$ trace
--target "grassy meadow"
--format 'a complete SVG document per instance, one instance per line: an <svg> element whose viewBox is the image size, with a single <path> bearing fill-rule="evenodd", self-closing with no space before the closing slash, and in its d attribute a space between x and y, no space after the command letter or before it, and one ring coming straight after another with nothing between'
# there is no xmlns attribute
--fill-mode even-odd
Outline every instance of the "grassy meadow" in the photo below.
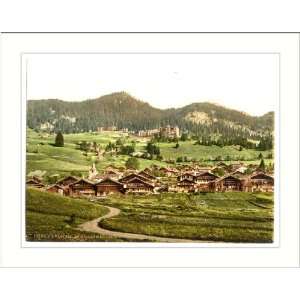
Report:
<svg viewBox="0 0 300 300"><path fill-rule="evenodd" d="M98 160L94 152L88 152L86 157L76 144L82 141L95 142L103 148L110 142L115 142L119 138L123 138L128 144L135 140L136 146L136 151L143 151L149 139L141 138L136 137L117 132L85 133L69 134L64 134L64 139L65 143L64 147L57 147L53 146L55 135L44 134L35 132L29 129L27 131L27 142L26 146L27 162L26 175L38 171L45 172L46 176L56 175L63 176L68 175L72 172L79 172L86 175L92 163L95 162L97 169L101 171L106 165L124 166L129 156L125 155L118 155L104 154L103 159ZM271 151L258 151L251 149L244 149L240 152L236 146L227 146L223 147L213 146L194 145L194 141L181 142L179 148L175 149L175 143L158 143L162 155L164 160L175 159L184 156L195 159L203 164L211 165L215 163L214 159L219 156L226 158L227 154L234 160L225 162L230 163L237 161L241 158L245 159L244 164L254 163L259 164L260 160L258 158L259 153L263 154L266 164L272 163L273 159L265 159ZM169 165L164 161L151 160L139 158L140 166L140 170L153 164L164 166Z"/></svg>
<svg viewBox="0 0 300 300"><path fill-rule="evenodd" d="M190 239L202 241L218 242L271 243L273 238L273 195L269 193L244 193L240 192L228 193L209 193L196 195L178 194L168 194L137 196L125 195L113 195L106 199L102 199L97 203L84 199L69 198L33 189L27 189L26 200L26 235L28 241L130 241L125 239L119 239L92 233L77 231L76 227L80 224L99 217L107 213L107 209L102 205L106 205L119 208L121 211L120 215L101 221L101 227L109 230L166 237Z"/></svg>
<svg viewBox="0 0 300 300"><path fill-rule="evenodd" d="M121 239L111 238L94 233L82 232L77 230L76 227L80 224L92 219L94 219L106 214L109 210L99 204L92 203L85 199L77 199L65 197L55 194L44 192L29 188L26 192L26 241L61 241L80 242L103 241L124 241Z"/></svg>
<svg viewBox="0 0 300 300"><path fill-rule="evenodd" d="M205 241L244 243L270 243L273 239L273 195L270 193L257 193L230 192L226 193L209 193L196 195L180 194L163 194L159 195L111 197L103 202L107 205L117 207L121 210L121 214L111 219L106 219L101 221L101 226L107 229L118 231L144 234L175 238L181 238Z"/></svg>

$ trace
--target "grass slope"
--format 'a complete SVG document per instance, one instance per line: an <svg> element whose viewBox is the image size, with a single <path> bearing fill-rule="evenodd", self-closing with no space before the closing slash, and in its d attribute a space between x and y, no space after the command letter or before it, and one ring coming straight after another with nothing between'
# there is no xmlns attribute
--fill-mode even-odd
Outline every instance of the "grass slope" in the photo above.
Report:
<svg viewBox="0 0 300 300"><path fill-rule="evenodd" d="M273 239L273 195L265 193L249 193L237 192L235 193L210 193L198 195L171 194L144 196L140 196L112 197L104 201L105 204L121 208L122 214L111 219L102 220L101 226L111 230L176 238L181 238L210 241L261 243L270 243ZM256 204L267 204L268 208L260 206Z"/></svg>
<svg viewBox="0 0 300 300"><path fill-rule="evenodd" d="M104 207L98 204L92 203L84 199L76 199L65 197L59 195L43 192L33 189L27 189L26 194L26 241L62 241L66 242L70 241L74 242L91 241L121 241L121 240L105 237L98 234L83 232L76 230L77 225L86 221L97 218L107 213L108 210ZM75 218L74 222L70 222L71 216L75 214Z"/></svg>

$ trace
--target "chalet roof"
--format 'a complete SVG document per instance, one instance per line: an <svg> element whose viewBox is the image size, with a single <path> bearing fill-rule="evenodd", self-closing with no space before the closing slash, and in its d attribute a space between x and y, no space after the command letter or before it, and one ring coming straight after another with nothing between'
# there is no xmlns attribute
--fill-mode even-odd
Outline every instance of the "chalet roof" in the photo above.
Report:
<svg viewBox="0 0 300 300"><path fill-rule="evenodd" d="M36 184L41 183L31 178L27 180L26 183L27 184L32 183Z"/></svg>
<svg viewBox="0 0 300 300"><path fill-rule="evenodd" d="M195 177L199 177L205 175L210 175L216 178L218 178L220 177L208 171L205 172L200 173L196 175L195 176Z"/></svg>
<svg viewBox="0 0 300 300"><path fill-rule="evenodd" d="M138 178L145 181L149 181L149 179L139 174L133 173L130 174L124 177L119 180L121 182L126 182L128 181L132 178Z"/></svg>
<svg viewBox="0 0 300 300"><path fill-rule="evenodd" d="M215 182L219 182L225 180L226 179L230 179L228 178L233 179L240 181L242 180L236 177L231 174L230 175L226 175L222 177L215 180Z"/></svg>
<svg viewBox="0 0 300 300"><path fill-rule="evenodd" d="M258 172L260 173L257 173L251 176L250 179L255 179L255 177L262 176L266 178L274 180L274 177L263 172Z"/></svg>
<svg viewBox="0 0 300 300"><path fill-rule="evenodd" d="M65 190L68 188L65 186L60 185L56 183L52 185L51 185L46 188L46 190L48 190L54 187L60 188L61 189Z"/></svg>
<svg viewBox="0 0 300 300"><path fill-rule="evenodd" d="M122 174L119 170L109 169L107 170L103 173L108 174L113 174L118 175Z"/></svg>
<svg viewBox="0 0 300 300"><path fill-rule="evenodd" d="M26 184L31 185L29 184L36 185L37 185L41 187L44 187L44 184L40 181L38 181L34 179L31 178L27 180L26 183Z"/></svg>
<svg viewBox="0 0 300 300"><path fill-rule="evenodd" d="M137 177L135 177L131 179L126 182L127 183L132 183L132 181L137 181L142 183L148 186L150 186L154 188L154 185L150 183L147 181L145 181Z"/></svg>
<svg viewBox="0 0 300 300"><path fill-rule="evenodd" d="M87 183L91 185L93 185L95 184L91 181L84 178L80 179L77 181L69 185L72 186L74 185L82 182Z"/></svg>
<svg viewBox="0 0 300 300"><path fill-rule="evenodd" d="M72 175L66 177L62 179L61 179L55 183L58 184L67 180L70 179L74 180L74 182L78 181L80 179L74 176L70 176Z"/></svg>
<svg viewBox="0 0 300 300"><path fill-rule="evenodd" d="M116 184L119 185L123 186L123 184L118 181L114 180L109 177L105 177L104 179L99 182L98 181L95 185L94 183L95 186L103 184L103 183L108 181Z"/></svg>

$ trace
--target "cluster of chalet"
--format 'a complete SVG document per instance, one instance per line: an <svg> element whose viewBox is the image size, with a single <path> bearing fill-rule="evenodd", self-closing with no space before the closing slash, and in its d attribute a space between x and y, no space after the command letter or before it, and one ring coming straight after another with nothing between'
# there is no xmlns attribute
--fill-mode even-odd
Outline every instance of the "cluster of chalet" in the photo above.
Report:
<svg viewBox="0 0 300 300"><path fill-rule="evenodd" d="M49 192L58 193L62 195L75 196L103 196L114 193L119 193L124 194L128 193L139 194L145 194L167 192L181 192L185 193L206 192L217 192L236 191L253 192L257 191L268 192L273 192L274 186L274 180L273 176L258 170L250 174L244 174L244 165L238 164L233 169L231 164L230 172L226 172L221 178L213 172L218 168L222 168L226 170L226 168L220 164L212 168L202 168L197 166L187 167L180 170L176 168L164 167L160 167L147 168L141 171L119 169L111 166L106 168L102 174L98 173L94 163L89 172L88 178L78 178L73 176L69 176L60 180L53 185L49 186L44 186L40 179L34 177L27 180L26 185L44 189ZM159 176L154 176L154 174L159 173Z"/></svg>

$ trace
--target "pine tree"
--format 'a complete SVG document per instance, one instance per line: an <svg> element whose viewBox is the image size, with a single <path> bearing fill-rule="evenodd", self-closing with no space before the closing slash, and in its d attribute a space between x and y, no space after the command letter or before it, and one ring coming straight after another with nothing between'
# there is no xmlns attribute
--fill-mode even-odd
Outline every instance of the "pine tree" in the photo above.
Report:
<svg viewBox="0 0 300 300"><path fill-rule="evenodd" d="M55 146L60 147L64 147L64 138L61 132L58 132L55 139Z"/></svg>
<svg viewBox="0 0 300 300"><path fill-rule="evenodd" d="M264 159L261 159L260 166L259 164L259 169L264 170L265 170L265 164Z"/></svg>

